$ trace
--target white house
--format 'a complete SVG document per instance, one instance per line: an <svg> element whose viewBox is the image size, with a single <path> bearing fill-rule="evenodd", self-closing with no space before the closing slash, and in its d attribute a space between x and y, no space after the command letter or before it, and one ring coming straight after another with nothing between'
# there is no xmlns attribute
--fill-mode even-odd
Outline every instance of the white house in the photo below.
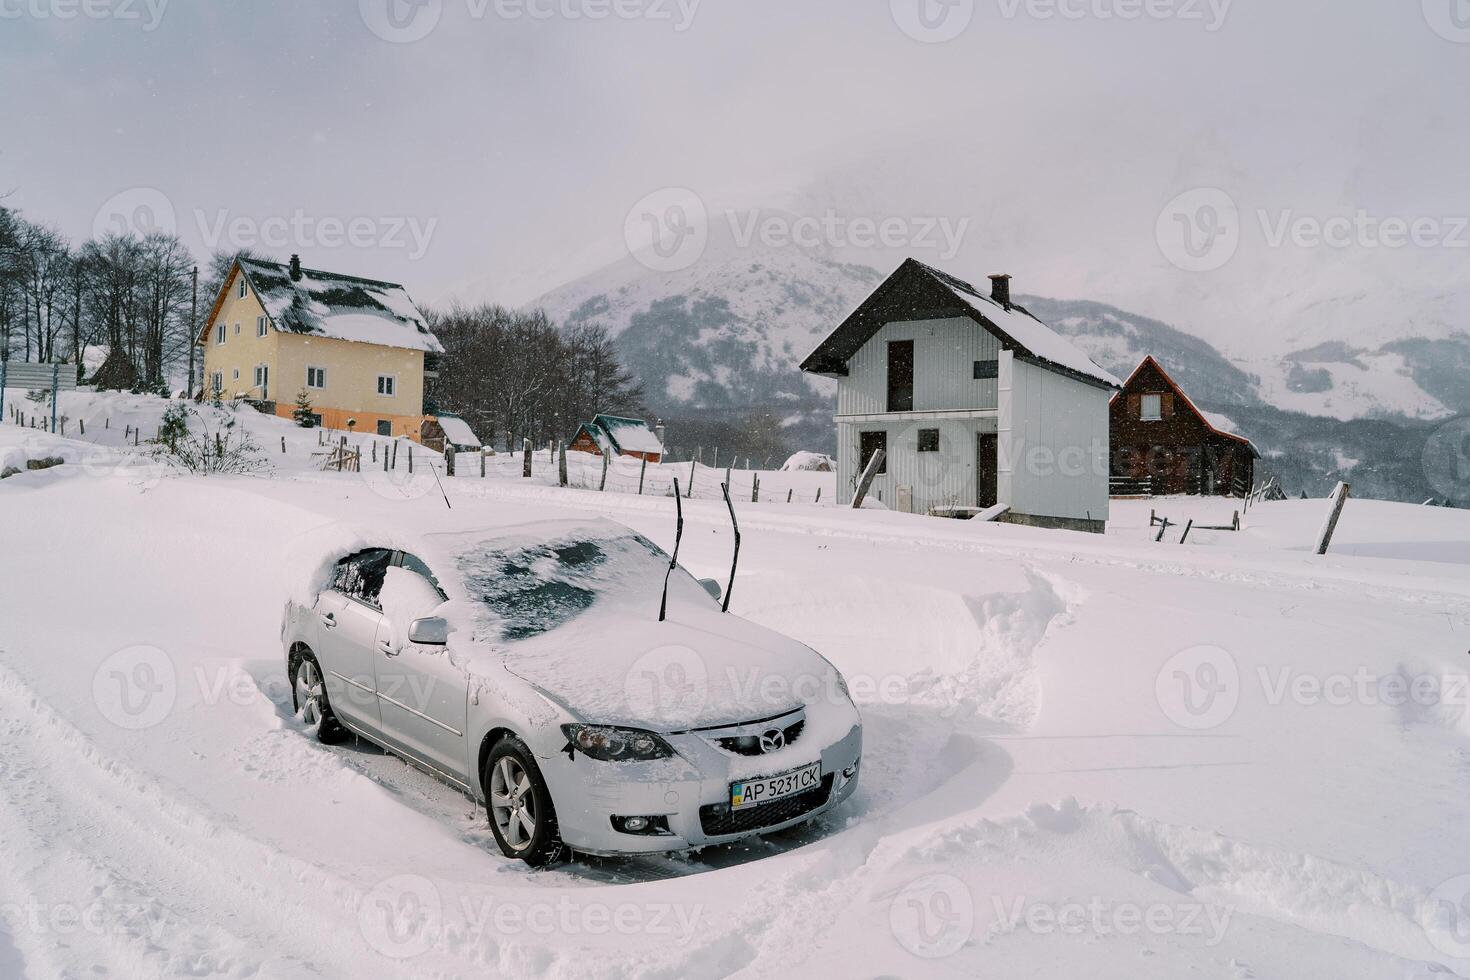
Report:
<svg viewBox="0 0 1470 980"><path fill-rule="evenodd" d="M1010 300L1010 276L993 276L990 294L910 258L852 313L801 363L802 371L837 379L838 501L850 503L866 463L880 447L888 457L870 491L891 508L919 513L972 513L1001 503L1010 507L1002 521L1102 532L1109 513L1109 399L1121 382L1061 336Z"/></svg>

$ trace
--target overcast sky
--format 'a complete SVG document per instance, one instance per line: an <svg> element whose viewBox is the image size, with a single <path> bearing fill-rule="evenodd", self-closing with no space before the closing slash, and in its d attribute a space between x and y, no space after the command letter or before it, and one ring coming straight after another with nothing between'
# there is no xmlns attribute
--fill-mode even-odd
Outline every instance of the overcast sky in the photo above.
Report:
<svg viewBox="0 0 1470 980"><path fill-rule="evenodd" d="M1105 299L1160 316L1226 301L1227 294L1274 268L1322 269L1335 290L1372 267L1437 279L1470 261L1452 242L1375 251L1358 229L1350 248L1260 249L1268 222L1305 215L1451 219L1469 213L1470 2L1466 0L615 0L171 0L0 0L0 187L27 216L52 222L75 241L121 221L174 225L196 252L247 244L317 266L404 281L424 301L458 294L518 304L625 254L630 210L661 188L691 189L717 224L728 209L778 209L802 217L838 216L835 246L841 257L886 268L910 252L965 276L1009 268L1023 292ZM1196 255L1168 241L1170 200L1201 189L1223 189L1239 211L1239 251L1217 275L1204 236ZM894 247L854 245L853 219L900 219L912 239ZM965 230L956 249L918 239L929 218ZM1211 235L1211 201L1182 203L1197 236ZM1218 333L1227 317L1203 318Z"/></svg>

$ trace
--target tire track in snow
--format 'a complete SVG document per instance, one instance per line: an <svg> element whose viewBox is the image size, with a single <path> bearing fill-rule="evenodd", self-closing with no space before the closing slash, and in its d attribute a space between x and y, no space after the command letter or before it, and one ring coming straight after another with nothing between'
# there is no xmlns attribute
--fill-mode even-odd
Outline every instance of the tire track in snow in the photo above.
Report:
<svg viewBox="0 0 1470 980"><path fill-rule="evenodd" d="M219 823L168 793L158 782L104 755L86 735L40 700L10 668L0 667L0 786L0 859L15 892L6 898L49 916L54 909L92 909L102 928L73 928L59 944L48 927L38 930L24 924L12 933L27 960L68 977L96 965L119 966L126 976L250 976L262 970L273 976L336 975L361 965L354 909L361 893L321 867L294 860ZM261 950L258 936L273 936L274 949ZM325 945L321 937L351 933Z"/></svg>

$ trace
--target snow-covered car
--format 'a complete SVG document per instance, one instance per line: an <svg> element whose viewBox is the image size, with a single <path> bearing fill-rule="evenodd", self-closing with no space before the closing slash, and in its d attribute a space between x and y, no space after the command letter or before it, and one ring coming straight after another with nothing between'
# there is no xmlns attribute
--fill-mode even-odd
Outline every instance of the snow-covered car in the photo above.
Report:
<svg viewBox="0 0 1470 980"><path fill-rule="evenodd" d="M718 583L698 582L649 541L617 523L573 517L417 537L328 557L311 595L287 604L282 635L297 712L324 743L356 734L446 779L486 804L494 835L505 855L543 865L564 849L601 855L693 849L794 826L840 805L856 788L862 745L861 721L841 674L818 653L789 638L721 611Z"/></svg>

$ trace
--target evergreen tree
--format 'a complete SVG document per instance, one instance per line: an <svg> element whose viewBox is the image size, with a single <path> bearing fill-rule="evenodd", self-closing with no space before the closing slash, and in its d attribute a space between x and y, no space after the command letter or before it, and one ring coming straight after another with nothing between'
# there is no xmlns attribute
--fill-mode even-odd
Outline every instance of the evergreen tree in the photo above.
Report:
<svg viewBox="0 0 1470 980"><path fill-rule="evenodd" d="M302 428L311 428L316 426L315 415L307 392L304 386L297 395L294 409L292 415L293 420Z"/></svg>

